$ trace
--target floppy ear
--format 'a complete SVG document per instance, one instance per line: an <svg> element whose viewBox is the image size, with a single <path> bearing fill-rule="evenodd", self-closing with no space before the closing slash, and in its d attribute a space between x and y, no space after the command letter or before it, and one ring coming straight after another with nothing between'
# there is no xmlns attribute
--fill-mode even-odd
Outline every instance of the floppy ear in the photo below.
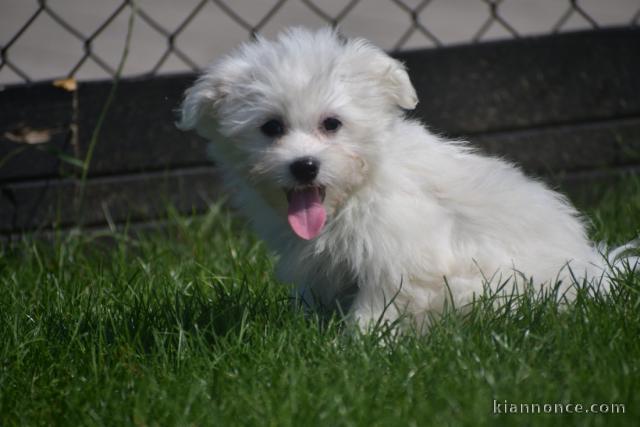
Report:
<svg viewBox="0 0 640 427"><path fill-rule="evenodd" d="M405 66L399 61L391 57L380 49L363 39L355 39L352 46L355 48L356 55L351 59L355 62L354 67L364 74L370 77L373 76L382 89L384 93L393 103L402 108L408 110L414 109L418 103L418 99L414 88L407 73Z"/></svg>
<svg viewBox="0 0 640 427"><path fill-rule="evenodd" d="M390 62L389 69L386 77L386 81L390 95L397 105L402 108L408 110L413 110L418 103L418 100L416 92L411 82L405 67L401 62L390 57L387 57Z"/></svg>
<svg viewBox="0 0 640 427"><path fill-rule="evenodd" d="M236 57L228 56L210 66L197 80L193 86L186 90L184 99L180 109L180 119L176 124L180 130L195 130L203 136L207 135L213 123L212 119L216 116L216 112L224 98L230 94L233 86L240 80L245 73L247 65L244 61ZM206 122L206 118L211 119Z"/></svg>
<svg viewBox="0 0 640 427"><path fill-rule="evenodd" d="M372 65L383 88L388 97L398 106L406 110L412 110L416 107L418 100L416 93L404 65L399 61L378 50L376 59Z"/></svg>
<svg viewBox="0 0 640 427"><path fill-rule="evenodd" d="M217 89L211 75L208 73L199 78L193 86L186 90L185 95L180 110L180 119L175 125L182 130L192 130L197 128L200 121L204 116L213 116L215 103L220 99L221 95Z"/></svg>

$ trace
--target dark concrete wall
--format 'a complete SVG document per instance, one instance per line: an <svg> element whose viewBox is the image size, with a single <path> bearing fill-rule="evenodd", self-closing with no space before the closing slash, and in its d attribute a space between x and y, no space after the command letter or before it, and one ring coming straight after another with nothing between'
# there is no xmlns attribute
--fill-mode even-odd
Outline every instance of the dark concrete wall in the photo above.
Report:
<svg viewBox="0 0 640 427"><path fill-rule="evenodd" d="M434 131L452 137L469 139L483 151L513 160L531 174L541 176L575 195L596 183L607 183L624 173L634 173L640 166L640 29L619 29L586 32L401 53L398 57L406 63L421 101L413 116L419 118ZM99 117L113 82L82 82L74 92L58 88L50 82L6 88L0 94L0 234L9 235L24 231L82 224L93 228L110 223L142 223L164 217L168 203L183 212L200 212L220 195L219 178L214 167L205 156L205 143L195 135L179 132L173 125L183 91L194 81L194 74L121 80L98 137L86 186L79 181L82 171L77 162L86 156Z"/></svg>

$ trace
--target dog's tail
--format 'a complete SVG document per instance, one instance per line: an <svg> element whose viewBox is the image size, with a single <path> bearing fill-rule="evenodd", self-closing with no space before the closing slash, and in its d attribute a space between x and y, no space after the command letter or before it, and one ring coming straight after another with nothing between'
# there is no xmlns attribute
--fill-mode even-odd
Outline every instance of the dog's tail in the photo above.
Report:
<svg viewBox="0 0 640 427"><path fill-rule="evenodd" d="M640 237L625 244L606 251L609 268L613 274L619 272L628 270L631 271L640 272Z"/></svg>

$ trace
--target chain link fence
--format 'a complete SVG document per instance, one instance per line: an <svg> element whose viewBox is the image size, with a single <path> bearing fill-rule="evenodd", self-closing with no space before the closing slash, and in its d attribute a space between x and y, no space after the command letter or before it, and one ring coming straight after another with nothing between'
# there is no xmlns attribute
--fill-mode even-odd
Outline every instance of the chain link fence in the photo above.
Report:
<svg viewBox="0 0 640 427"><path fill-rule="evenodd" d="M16 84L63 77L82 79L110 78L117 73L117 63L122 53L129 16L135 13L135 22L129 57L123 71L124 75L155 74L198 69L239 42L260 33L272 35L287 25L305 25L315 27L322 25L339 26L345 33L367 37L387 50L394 51L418 48L433 48L462 43L477 43L489 40L612 26L640 26L640 0L535 0L277 0L256 2L247 0L188 0L177 2L169 0L0 0L0 84Z"/></svg>

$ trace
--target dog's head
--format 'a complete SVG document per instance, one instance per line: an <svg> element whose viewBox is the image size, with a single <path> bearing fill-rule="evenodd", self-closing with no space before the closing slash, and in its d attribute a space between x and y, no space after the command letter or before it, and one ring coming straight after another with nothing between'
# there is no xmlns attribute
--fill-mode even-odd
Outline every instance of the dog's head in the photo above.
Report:
<svg viewBox="0 0 640 427"><path fill-rule="evenodd" d="M227 166L246 176L255 188L272 207L287 217L293 231L302 239L312 239L321 232L327 218L332 216L343 202L375 172L377 160L383 155L382 141L404 109L413 109L417 103L415 91L402 64L362 39L346 40L333 30L325 29L315 32L295 28L282 33L274 42L262 39L247 43L211 66L186 93L178 125L182 129L196 129L202 136L212 139Z"/></svg>

